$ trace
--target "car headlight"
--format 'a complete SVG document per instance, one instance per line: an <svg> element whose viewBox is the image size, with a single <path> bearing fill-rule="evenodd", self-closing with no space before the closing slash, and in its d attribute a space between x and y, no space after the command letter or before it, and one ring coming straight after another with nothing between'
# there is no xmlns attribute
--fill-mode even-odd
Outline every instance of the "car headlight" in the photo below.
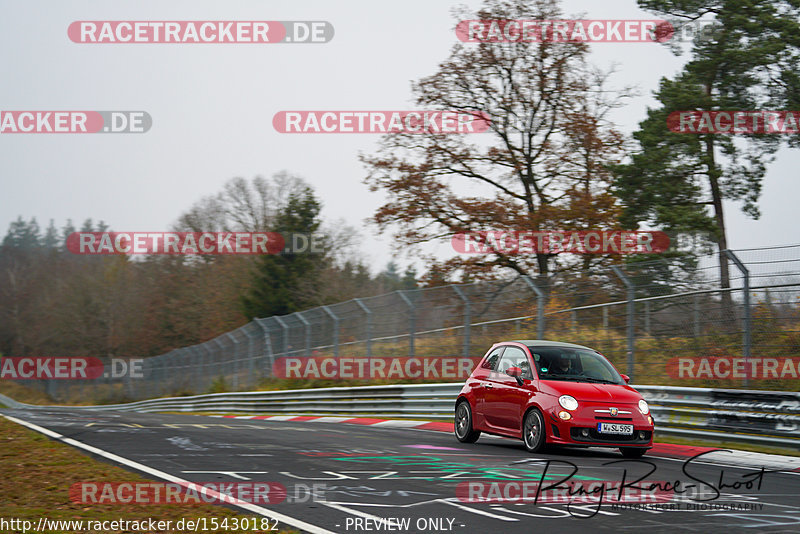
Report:
<svg viewBox="0 0 800 534"><path fill-rule="evenodd" d="M638 407L640 411L643 415L647 415L649 412L649 408L648 403L644 400L640 400L638 403Z"/></svg>
<svg viewBox="0 0 800 534"><path fill-rule="evenodd" d="M578 401L574 397L567 395L563 395L558 398L559 403L564 409L569 410L576 410L578 407Z"/></svg>

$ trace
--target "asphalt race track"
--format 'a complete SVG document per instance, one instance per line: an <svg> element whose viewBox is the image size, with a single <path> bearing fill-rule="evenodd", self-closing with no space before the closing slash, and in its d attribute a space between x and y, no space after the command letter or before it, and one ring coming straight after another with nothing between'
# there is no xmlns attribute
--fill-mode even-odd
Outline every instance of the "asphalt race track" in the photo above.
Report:
<svg viewBox="0 0 800 534"><path fill-rule="evenodd" d="M288 497L280 504L251 505L245 509L277 518L280 526L316 533L377 532L533 533L646 532L742 532L757 533L800 532L800 471L774 472L775 466L732 466L708 463L702 459L646 457L641 461L607 464L622 458L619 452L599 449L549 451L535 456L526 452L521 442L484 436L474 445L459 444L451 434L427 430L299 420L287 421L236 419L188 415L111 413L49 408L0 411L5 415L49 431L51 437L156 480L204 482L278 482L287 488ZM480 482L489 484L540 480L546 468L546 481L560 480L573 473L569 481L621 481L625 467L627 481L656 469L643 480L681 482L686 493L672 502L675 509L620 509L613 505L516 502L466 502L456 496L459 484Z"/></svg>

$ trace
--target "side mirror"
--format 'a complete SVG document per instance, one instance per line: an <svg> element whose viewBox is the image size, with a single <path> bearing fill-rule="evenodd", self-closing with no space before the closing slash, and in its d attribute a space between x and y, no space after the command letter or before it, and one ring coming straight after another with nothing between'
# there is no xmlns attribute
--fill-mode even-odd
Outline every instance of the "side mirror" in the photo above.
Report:
<svg viewBox="0 0 800 534"><path fill-rule="evenodd" d="M522 375L522 369L518 367L511 367L506 370L506 374L516 379L517 384L522 387L523 381L521 377Z"/></svg>
<svg viewBox="0 0 800 534"><path fill-rule="evenodd" d="M625 374L622 374L620 375L627 385L630 381L630 377L629 376Z"/></svg>

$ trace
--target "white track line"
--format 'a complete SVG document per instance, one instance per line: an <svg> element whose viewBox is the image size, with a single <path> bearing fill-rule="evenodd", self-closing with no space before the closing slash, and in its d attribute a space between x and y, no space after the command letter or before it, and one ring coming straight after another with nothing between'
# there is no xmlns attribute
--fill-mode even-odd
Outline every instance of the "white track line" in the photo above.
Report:
<svg viewBox="0 0 800 534"><path fill-rule="evenodd" d="M276 519L297 528L313 534L336 534L336 533L277 512L243 501L231 497L195 484L189 481L161 471L106 451L66 437L53 431L11 416L0 414L7 419L69 445L82 449L115 462L170 482L177 483L185 487L193 487L220 501L263 516Z"/></svg>
<svg viewBox="0 0 800 534"><path fill-rule="evenodd" d="M392 428L412 428L426 423L424 422L416 421L396 420L388 420L380 422L367 426L379 427Z"/></svg>
<svg viewBox="0 0 800 534"><path fill-rule="evenodd" d="M472 508L452 501L447 499L440 499L437 501L475 514L487 516L495 519L499 519L504 521L515 522L519 521L519 519L500 515L491 513L477 508Z"/></svg>

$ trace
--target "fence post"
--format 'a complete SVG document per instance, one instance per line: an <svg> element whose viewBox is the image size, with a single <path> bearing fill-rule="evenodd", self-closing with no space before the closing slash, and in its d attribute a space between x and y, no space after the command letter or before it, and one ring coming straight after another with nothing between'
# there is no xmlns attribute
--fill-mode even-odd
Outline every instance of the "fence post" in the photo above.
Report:
<svg viewBox="0 0 800 534"><path fill-rule="evenodd" d="M469 299L459 287L455 285L451 286L464 303L465 309L464 336L463 347L464 357L468 358L470 354L470 339L471 317L471 304Z"/></svg>
<svg viewBox="0 0 800 534"><path fill-rule="evenodd" d="M413 304L403 290L396 291L408 307L409 311L409 353L410 357L415 357L415 309Z"/></svg>
<svg viewBox="0 0 800 534"><path fill-rule="evenodd" d="M372 311L364 304L360 298L356 298L352 300L354 300L361 309L365 312L366 316L366 353L368 359L371 359L372 352L371 347L372 339L371 341L372 333Z"/></svg>
<svg viewBox="0 0 800 534"><path fill-rule="evenodd" d="M283 334L282 333L283 343L283 355L288 357L289 353L288 332L289 328L285 321L278 316L272 316L273 319L278 323L282 330Z"/></svg>
<svg viewBox="0 0 800 534"><path fill-rule="evenodd" d="M746 372L742 383L747 386L749 382L749 370L748 363L751 353L751 327L750 286L750 278L749 271L740 259L730 250L727 249L722 252L733 262L743 275L744 307L744 321L743 344L743 355Z"/></svg>
<svg viewBox="0 0 800 534"><path fill-rule="evenodd" d="M222 359L224 348L220 339L221 336L216 337L213 341L217 344L219 353L219 357L217 358L216 373L217 377L218 376L222 375L224 383L224 371L221 369L222 365Z"/></svg>
<svg viewBox="0 0 800 534"><path fill-rule="evenodd" d="M696 293L693 297L693 328L695 337L700 337L701 333L700 324L700 295Z"/></svg>
<svg viewBox="0 0 800 534"><path fill-rule="evenodd" d="M339 318L332 312L328 306L322 306L322 308L333 320L333 338L334 352L334 356L338 361L339 355Z"/></svg>
<svg viewBox="0 0 800 534"><path fill-rule="evenodd" d="M196 392L196 388L191 387L193 383L196 384L199 380L199 368L196 364L195 359L195 346L190 346L185 349L187 356L187 364L189 368L186 373L187 377L194 377L189 379L189 388L192 392Z"/></svg>
<svg viewBox="0 0 800 534"><path fill-rule="evenodd" d="M615 265L611 267L615 274L620 278L627 289L627 347L628 351L627 358L627 374L633 382L634 376L634 367L635 333L634 329L635 311L635 286L618 266Z"/></svg>
<svg viewBox="0 0 800 534"><path fill-rule="evenodd" d="M269 357L270 365L269 372L269 376L274 376L273 370L274 366L274 356L272 348L271 337L269 328L266 324L267 319L254 319L254 320L262 330L264 341L265 354Z"/></svg>
<svg viewBox="0 0 800 534"><path fill-rule="evenodd" d="M521 276L528 286L537 296L537 339L541 340L544 336L545 321L544 314L544 304L545 294L532 280L528 275Z"/></svg>
<svg viewBox="0 0 800 534"><path fill-rule="evenodd" d="M207 362L204 366L204 372L206 380L205 379L206 385L207 390L212 379L210 379L211 371L210 371L212 359L213 359L211 348L209 346L210 342L207 341L202 345L205 350L207 354Z"/></svg>
<svg viewBox="0 0 800 534"><path fill-rule="evenodd" d="M149 388L148 389L151 398L154 398L158 396L157 378L157 355L146 359L145 360L147 369L148 367L147 375L146 373ZM107 383L110 387L111 383L109 380Z"/></svg>
<svg viewBox="0 0 800 534"><path fill-rule="evenodd" d="M232 363L233 371L233 375L232 386L233 390L238 390L239 380L238 382L239 360L239 343L237 339L233 336L232 332L228 332L226 335L232 342L234 347Z"/></svg>
<svg viewBox="0 0 800 534"><path fill-rule="evenodd" d="M172 383L170 394L172 394L179 389L177 388L183 385L186 374L183 355L182 354L182 349L175 349L170 352L172 362L173 374L175 377Z"/></svg>
<svg viewBox="0 0 800 534"><path fill-rule="evenodd" d="M651 326L650 301L645 301L644 303L645 311L644 309L645 317L645 331L649 336L651 333Z"/></svg>
<svg viewBox="0 0 800 534"><path fill-rule="evenodd" d="M311 325L309 321L305 318L301 312L295 312L295 314L304 325L305 337L305 353L306 357L311 357Z"/></svg>
<svg viewBox="0 0 800 534"><path fill-rule="evenodd" d="M247 352L248 368L248 386L252 387L256 383L255 372L254 340L249 330L253 328L245 328L245 334L248 340ZM252 322L247 325L248 327L254 323Z"/></svg>

